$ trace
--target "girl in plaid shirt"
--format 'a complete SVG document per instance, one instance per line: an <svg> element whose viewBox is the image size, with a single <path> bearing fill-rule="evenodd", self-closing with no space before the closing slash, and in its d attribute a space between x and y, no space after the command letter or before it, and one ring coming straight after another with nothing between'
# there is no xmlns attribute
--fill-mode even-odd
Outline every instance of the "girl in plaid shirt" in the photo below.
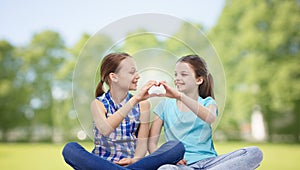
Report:
<svg viewBox="0 0 300 170"><path fill-rule="evenodd" d="M156 81L151 81L147 82L134 97L128 92L131 90L136 90L139 77L136 67L136 64L132 57L126 53L112 53L105 56L101 64L100 73L101 79L96 89L95 99L91 105L91 110L93 114L94 134L94 148L91 154L76 142L71 142L66 145L63 150L63 155L66 162L75 169L140 169L153 170L164 164L174 164L183 158L184 148L181 142L175 141L170 141L161 146L157 151L145 157L147 150L147 144L149 131L150 113L150 105L147 99L158 94L149 94L148 91L151 87L159 85ZM105 82L109 86L109 90L105 93L102 86Z"/></svg>

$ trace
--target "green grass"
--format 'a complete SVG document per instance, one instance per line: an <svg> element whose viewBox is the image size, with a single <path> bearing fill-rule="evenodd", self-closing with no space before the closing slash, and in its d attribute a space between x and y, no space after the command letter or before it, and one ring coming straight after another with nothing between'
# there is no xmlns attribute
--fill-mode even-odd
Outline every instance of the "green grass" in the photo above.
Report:
<svg viewBox="0 0 300 170"><path fill-rule="evenodd" d="M63 145L51 144L6 144L2 143L0 146L0 169L19 170L26 169L35 170L72 170L64 161L62 157L61 152ZM300 145L292 144L252 144L240 142L226 142L224 143L218 142L214 144L219 154L227 153L234 150L244 147L248 146L253 145L260 147L264 154L264 158L259 170L278 170L284 169L293 170L300 169ZM81 143L87 150L91 150L93 146L92 142L88 143Z"/></svg>
<svg viewBox="0 0 300 170"><path fill-rule="evenodd" d="M262 151L264 155L263 156L263 160L259 168L256 169L260 170L280 170L284 169L289 170L296 170L300 169L300 145L298 144L278 144L262 143L258 144L258 143L253 144L249 143L238 142L222 143L219 142L215 144L216 150L217 150L219 154L227 153L234 150L244 147L254 145L254 146L258 146Z"/></svg>

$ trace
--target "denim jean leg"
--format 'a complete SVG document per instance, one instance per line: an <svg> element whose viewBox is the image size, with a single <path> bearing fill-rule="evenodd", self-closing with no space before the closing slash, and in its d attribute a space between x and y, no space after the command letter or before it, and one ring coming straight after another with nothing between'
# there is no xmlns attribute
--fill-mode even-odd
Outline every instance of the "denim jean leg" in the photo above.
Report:
<svg viewBox="0 0 300 170"><path fill-rule="evenodd" d="M195 169L199 169L220 170L228 170L226 169L235 170L241 170L239 169L248 170L252 170L258 167L260 163L262 160L262 153L259 148L255 147L247 147L229 153L212 158L206 159L198 162L190 166Z"/></svg>
<svg viewBox="0 0 300 170"><path fill-rule="evenodd" d="M160 169L157 170L194 170L194 168L189 167L191 166L183 165L175 165L167 164L165 165L164 165L158 168Z"/></svg>
<svg viewBox="0 0 300 170"><path fill-rule="evenodd" d="M141 169L146 170L154 170L158 169L161 165L168 164L176 164L179 160L183 159L185 149L182 143L178 141L169 141L164 144L161 147L151 154L145 157L133 164L128 166L127 168L135 170Z"/></svg>
<svg viewBox="0 0 300 170"><path fill-rule="evenodd" d="M127 169L123 167L115 164L105 159L95 155L85 150L82 146L75 142L69 142L71 143L67 143L63 149L62 154L66 162L67 163L76 170L108 170L106 169L115 170L125 170Z"/></svg>

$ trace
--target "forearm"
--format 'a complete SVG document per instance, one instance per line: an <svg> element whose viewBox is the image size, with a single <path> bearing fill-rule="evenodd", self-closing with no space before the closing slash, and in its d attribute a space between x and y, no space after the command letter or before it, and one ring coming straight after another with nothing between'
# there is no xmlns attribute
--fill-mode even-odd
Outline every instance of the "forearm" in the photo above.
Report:
<svg viewBox="0 0 300 170"><path fill-rule="evenodd" d="M158 144L159 136L155 136L157 137L149 137L148 144L148 149L149 153L152 153L157 150L158 146Z"/></svg>
<svg viewBox="0 0 300 170"><path fill-rule="evenodd" d="M137 100L133 97L126 103L125 103L123 107L122 107L117 111L113 114L107 118L104 115L104 113L100 113L105 111L99 111L102 110L98 104L96 103L99 101L95 101L92 106L93 118L96 126L102 135L107 136L116 129L127 115L131 110L137 103Z"/></svg>
<svg viewBox="0 0 300 170"><path fill-rule="evenodd" d="M191 98L187 96L183 93L182 92L178 98L178 100L179 100L184 104L194 113L200 118L204 121L208 123L213 123L216 119L216 114L211 112L209 109L201 105L198 101Z"/></svg>
<svg viewBox="0 0 300 170"><path fill-rule="evenodd" d="M152 124L150 129L150 133L148 141L148 149L149 153L153 153L156 149L157 151L158 146L158 142L160 137L161 130L163 125L163 121L156 115L157 116L154 116Z"/></svg>
<svg viewBox="0 0 300 170"><path fill-rule="evenodd" d="M138 102L133 96L127 103L126 103L118 110L112 115L107 118L107 121L110 126L114 129L116 129L127 115Z"/></svg>
<svg viewBox="0 0 300 170"><path fill-rule="evenodd" d="M141 138L143 139L138 139L137 141L136 148L134 156L134 159L138 160L142 158L146 155L147 151L147 142L148 142L147 138Z"/></svg>

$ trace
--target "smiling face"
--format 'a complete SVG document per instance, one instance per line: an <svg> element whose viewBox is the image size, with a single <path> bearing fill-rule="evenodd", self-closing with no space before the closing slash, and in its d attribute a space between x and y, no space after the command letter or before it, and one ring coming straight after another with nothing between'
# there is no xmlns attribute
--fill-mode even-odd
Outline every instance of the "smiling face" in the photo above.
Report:
<svg viewBox="0 0 300 170"><path fill-rule="evenodd" d="M112 82L114 82L118 83L119 88L126 90L136 90L137 88L138 79L140 78L140 77L137 72L137 69L136 64L133 58L129 57L128 57L121 61L121 62L116 71L112 77Z"/></svg>
<svg viewBox="0 0 300 170"><path fill-rule="evenodd" d="M179 62L176 64L175 71L175 78L174 82L177 89L182 92L187 93L191 92L196 91L198 90L198 86L203 82L203 79L200 77L196 78L195 73L195 72L191 66L191 65L185 62Z"/></svg>

